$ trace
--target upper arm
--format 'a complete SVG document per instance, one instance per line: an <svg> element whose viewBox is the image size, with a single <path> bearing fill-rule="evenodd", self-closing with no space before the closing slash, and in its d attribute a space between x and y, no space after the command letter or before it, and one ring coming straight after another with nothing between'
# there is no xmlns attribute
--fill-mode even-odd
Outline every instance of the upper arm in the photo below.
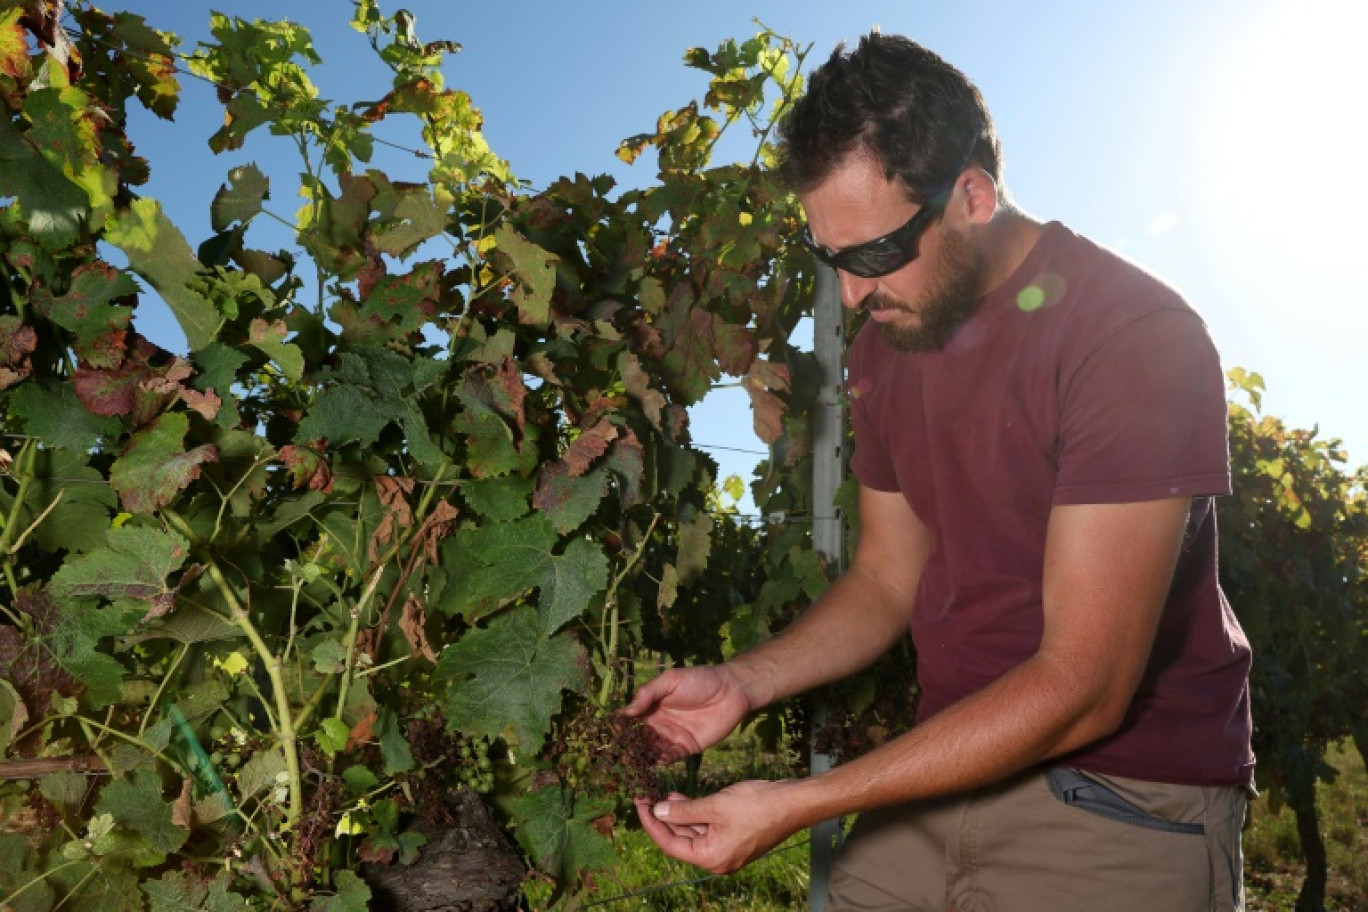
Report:
<svg viewBox="0 0 1368 912"><path fill-rule="evenodd" d="M883 492L861 485L859 491L860 517L860 533L850 571L873 580L893 593L897 602L910 606L924 567L935 545L934 536L912 509L901 492Z"/></svg>
<svg viewBox="0 0 1368 912"><path fill-rule="evenodd" d="M1190 497L1131 503L1055 506L1050 515L1043 575L1044 632L1039 654L1066 669L1080 696L1112 726L1119 724L1144 672L1171 584L1190 509Z"/></svg>

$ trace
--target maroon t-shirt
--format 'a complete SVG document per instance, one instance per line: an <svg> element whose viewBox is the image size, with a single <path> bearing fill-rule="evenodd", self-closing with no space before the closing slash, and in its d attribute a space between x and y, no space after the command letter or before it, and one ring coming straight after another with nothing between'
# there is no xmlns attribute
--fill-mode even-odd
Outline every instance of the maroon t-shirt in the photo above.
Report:
<svg viewBox="0 0 1368 912"><path fill-rule="evenodd" d="M871 323L857 336L850 353L848 382L856 443L851 468L863 485L881 491L900 491L937 540L921 580L911 623L922 693L919 712L923 719L982 688L1037 652L1042 634L1042 572L1048 520L1055 505L1132 502L1187 495L1193 498L1188 529L1147 670L1120 731L1063 761L1093 772L1158 781L1204 785L1248 783L1253 771L1248 684L1250 647L1218 584L1213 496L1230 492L1224 376L1204 324L1178 294L1136 266L1051 222L1026 260L939 352L904 354L889 346Z"/></svg>

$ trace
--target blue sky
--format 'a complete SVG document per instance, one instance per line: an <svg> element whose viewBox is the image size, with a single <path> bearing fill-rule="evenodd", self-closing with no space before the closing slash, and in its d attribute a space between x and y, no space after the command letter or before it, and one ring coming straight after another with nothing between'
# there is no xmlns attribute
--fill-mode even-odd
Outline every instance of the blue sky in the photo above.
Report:
<svg viewBox="0 0 1368 912"><path fill-rule="evenodd" d="M1368 5L1359 0L1074 0L1028 3L1001 0L923 0L919 2L768 0L748 4L726 0L457 3L410 0L422 40L455 39L465 47L445 68L449 86L466 90L485 114L487 139L518 175L539 186L564 173L610 173L626 184L650 180L646 167L628 169L612 155L620 138L650 129L659 113L703 94L704 80L680 62L687 48L754 33L754 19L813 48L812 63L874 26L918 39L967 73L983 90L1004 139L1007 187L1020 206L1041 219L1056 219L1139 262L1182 291L1206 319L1226 364L1261 372L1268 383L1265 411L1345 441L1352 466L1368 462L1368 356L1368 185L1357 166L1368 140L1368 64L1358 43L1368 31ZM210 87L187 77L176 125L139 117L132 127L134 141L154 166L149 194L160 198L194 245L208 235L208 203L229 168L250 160L287 180L296 168L288 144L263 135L235 153L215 158L204 143L222 115ZM347 26L353 4L344 0L300 2L132 0L104 7L134 11L186 38L185 51L207 36L210 8L249 18L287 17L311 27L324 64L317 76L325 97L348 101L378 97L388 82L361 37ZM696 440L755 450L744 393L723 390L696 413ZM165 346L183 348L175 326L150 308L138 328ZM388 152L376 163L394 177L422 178L422 162ZM753 457L716 450L723 469L748 477ZM277 192L273 208L288 217L297 203ZM416 145L414 136L380 134Z"/></svg>

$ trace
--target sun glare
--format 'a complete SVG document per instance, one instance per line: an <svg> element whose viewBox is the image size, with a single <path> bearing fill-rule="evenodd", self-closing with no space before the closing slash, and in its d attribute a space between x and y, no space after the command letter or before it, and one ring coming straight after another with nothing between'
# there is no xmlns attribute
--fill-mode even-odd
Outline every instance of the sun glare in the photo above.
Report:
<svg viewBox="0 0 1368 912"><path fill-rule="evenodd" d="M1300 267L1368 277L1368 186L1362 164L1368 143L1368 57L1362 43L1368 32L1368 3L1363 0L1284 0L1278 3L1250 4L1251 15L1244 21L1232 21L1230 42L1213 50L1211 95L1202 106L1197 131L1205 148L1199 159L1212 171L1198 176L1218 229L1228 233L1248 265L1255 250L1298 260Z"/></svg>

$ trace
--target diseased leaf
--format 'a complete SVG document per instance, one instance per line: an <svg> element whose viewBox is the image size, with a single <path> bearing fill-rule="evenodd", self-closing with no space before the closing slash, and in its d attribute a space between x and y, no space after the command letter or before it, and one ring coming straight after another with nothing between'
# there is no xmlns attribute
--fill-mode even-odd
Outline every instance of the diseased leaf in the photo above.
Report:
<svg viewBox="0 0 1368 912"><path fill-rule="evenodd" d="M33 328L23 324L18 316L0 316L0 389L4 389L28 377L33 372L29 357L37 345L37 337Z"/></svg>
<svg viewBox="0 0 1368 912"><path fill-rule="evenodd" d="M200 474L200 464L217 460L217 449L208 443L185 452L182 442L188 430L188 419L183 413L169 412L162 415L150 426L136 433L122 455L115 460L110 470L110 484L119 494L125 509L134 513L151 512L169 503Z"/></svg>
<svg viewBox="0 0 1368 912"><path fill-rule="evenodd" d="M533 507L545 514L557 531L563 534L574 530L593 514L602 500L606 489L606 469L601 468L579 478L572 477L564 461L544 465L537 490L533 499Z"/></svg>
<svg viewBox="0 0 1368 912"><path fill-rule="evenodd" d="M530 752L538 750L561 703L563 690L580 691L587 684L587 659L582 646L570 635L544 636L537 610L523 605L493 619L487 627L473 629L441 653L436 672L442 691L441 705L450 725L472 736L494 738L511 728L517 737L518 749Z"/></svg>
<svg viewBox="0 0 1368 912"><path fill-rule="evenodd" d="M138 292L138 286L127 274L106 263L98 261L81 265L72 273L70 288L65 295L45 301L39 298L34 303L54 322L75 334L75 349L79 355L96 366L111 367L115 365L100 342L110 335L122 333L128 329L133 312L132 308L115 302Z"/></svg>
<svg viewBox="0 0 1368 912"><path fill-rule="evenodd" d="M122 250L128 258L131 269L147 281L169 306L183 331L191 351L199 350L213 341L222 319L213 302L191 289L201 265L178 228L164 214L159 203L150 197L134 200L129 208L111 217L106 224L105 240Z"/></svg>
<svg viewBox="0 0 1368 912"><path fill-rule="evenodd" d="M645 470L645 456L644 447L634 433L629 430L625 435L614 442L607 461L604 466L616 478L621 500L624 506L632 506L639 502L642 494L641 485Z"/></svg>
<svg viewBox="0 0 1368 912"><path fill-rule="evenodd" d="M106 532L107 547L68 559L53 577L51 587L57 597L101 597L112 602L130 600L139 603L145 612L144 621L164 615L173 607L177 590L167 584L167 577L182 567L188 555L188 542L176 533L148 527L122 526Z"/></svg>
<svg viewBox="0 0 1368 912"><path fill-rule="evenodd" d="M567 449L563 458L572 477L578 477L584 475L596 460L606 452L611 444L619 435L619 429L606 417L601 419L591 428L580 433Z"/></svg>

